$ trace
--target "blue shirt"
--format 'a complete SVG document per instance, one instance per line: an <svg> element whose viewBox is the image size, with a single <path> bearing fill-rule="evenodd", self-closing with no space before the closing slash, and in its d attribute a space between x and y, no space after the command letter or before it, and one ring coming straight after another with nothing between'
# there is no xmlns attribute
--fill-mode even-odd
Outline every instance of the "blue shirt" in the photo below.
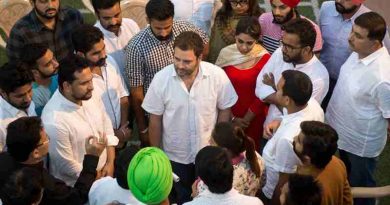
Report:
<svg viewBox="0 0 390 205"><path fill-rule="evenodd" d="M33 101L35 105L35 111L38 116L41 116L42 111L44 107L58 87L58 75L55 75L51 77L51 82L49 86L48 87L40 85L38 85L35 81L33 84Z"/></svg>
<svg viewBox="0 0 390 205"><path fill-rule="evenodd" d="M358 11L349 19L344 19L342 15L337 12L334 1L327 1L322 4L320 11L319 23L322 34L323 40L323 45L322 50L320 56L320 61L324 64L328 71L331 79L337 80L339 73L341 67L350 55L352 52L349 47L348 38L351 31L353 23L356 18L362 14L371 11L363 5L361 5Z"/></svg>

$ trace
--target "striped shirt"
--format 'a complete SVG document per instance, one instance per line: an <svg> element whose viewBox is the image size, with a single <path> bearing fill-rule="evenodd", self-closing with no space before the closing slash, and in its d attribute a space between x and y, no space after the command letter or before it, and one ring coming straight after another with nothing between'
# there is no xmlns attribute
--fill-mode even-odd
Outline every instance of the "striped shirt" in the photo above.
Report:
<svg viewBox="0 0 390 205"><path fill-rule="evenodd" d="M261 27L262 33L262 34L261 38L264 46L268 52L272 54L276 49L280 47L280 42L282 38L283 34L283 32L280 24L274 23L274 18L272 12L262 14L259 18L259 22ZM317 34L316 39L316 41L314 47L314 52L319 52L322 48L322 38L320 29L317 24L316 24L302 15L299 17L309 20L313 25Z"/></svg>
<svg viewBox="0 0 390 205"><path fill-rule="evenodd" d="M38 18L34 10L16 22L16 23L11 30L8 40L6 48L7 55L10 60L16 60L20 59L23 47L28 44L41 43L48 45L50 50L54 52L55 58L59 61L65 58L68 54L73 52L74 49L71 38L71 34L74 28L83 23L83 18L78 10L71 8L61 8L58 12L58 17L56 21L56 25L54 30L48 29Z"/></svg>
<svg viewBox="0 0 390 205"><path fill-rule="evenodd" d="M144 94L145 94L155 74L163 68L173 63L174 57L174 51L173 46L175 38L181 33L185 31L192 31L198 33L206 45L208 42L207 34L190 23L183 21L178 21L174 20L172 28L172 36L169 40L161 41L156 38L152 32L150 25L133 37L127 46L125 51L126 53L126 73L129 80L130 87L135 87L144 86Z"/></svg>

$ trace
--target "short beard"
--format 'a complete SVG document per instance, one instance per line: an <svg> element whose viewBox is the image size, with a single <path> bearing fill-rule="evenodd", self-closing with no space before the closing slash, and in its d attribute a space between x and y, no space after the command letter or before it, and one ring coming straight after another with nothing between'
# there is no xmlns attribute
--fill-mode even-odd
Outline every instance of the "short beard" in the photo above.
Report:
<svg viewBox="0 0 390 205"><path fill-rule="evenodd" d="M58 14L58 10L55 11L57 11L55 15L54 16L50 16L45 13L43 13L35 8L36 9L34 9L37 15L48 20L56 18Z"/></svg>
<svg viewBox="0 0 390 205"><path fill-rule="evenodd" d="M338 13L339 12L341 14L349 14L353 13L357 10L358 6L356 5L355 5L352 7L348 9L347 10L344 6L337 2L335 2L335 6Z"/></svg>
<svg viewBox="0 0 390 205"><path fill-rule="evenodd" d="M90 67L102 67L106 65L106 61L107 57L103 58L102 58L97 61L98 62L93 62L87 59L88 63Z"/></svg>
<svg viewBox="0 0 390 205"><path fill-rule="evenodd" d="M292 8L289 13L285 16L285 18L281 21L276 20L275 16L272 12L273 18L274 16L273 22L277 24L283 24L291 20L294 16L294 14L295 10Z"/></svg>

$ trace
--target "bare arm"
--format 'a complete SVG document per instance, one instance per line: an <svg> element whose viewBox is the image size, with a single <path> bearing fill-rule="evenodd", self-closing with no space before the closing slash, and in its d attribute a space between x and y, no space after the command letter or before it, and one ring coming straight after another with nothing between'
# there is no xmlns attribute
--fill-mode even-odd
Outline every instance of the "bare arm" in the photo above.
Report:
<svg viewBox="0 0 390 205"><path fill-rule="evenodd" d="M121 117L121 121L120 126L125 126L123 125L127 124L128 120L129 108L129 97L127 96L120 98L120 103Z"/></svg>
<svg viewBox="0 0 390 205"><path fill-rule="evenodd" d="M280 200L281 190L285 183L287 183L288 179L290 174L279 172L279 179L277 184L274 190L273 195L271 200L271 204L274 205L280 205Z"/></svg>
<svg viewBox="0 0 390 205"><path fill-rule="evenodd" d="M144 99L143 86L138 86L140 87L132 87L130 90L132 98L131 97L133 109L134 110L137 127L140 132L146 129L147 128L145 120L145 114L143 109L141 106ZM143 142L147 142L147 136L145 135L140 134L141 139Z"/></svg>
<svg viewBox="0 0 390 205"><path fill-rule="evenodd" d="M354 198L377 198L381 197L390 196L390 185L386 185L388 186L378 187L353 187L351 188L352 194Z"/></svg>
<svg viewBox="0 0 390 205"><path fill-rule="evenodd" d="M158 115L150 114L149 125L149 139L150 145L156 147L160 147L162 132L162 115Z"/></svg>
<svg viewBox="0 0 390 205"><path fill-rule="evenodd" d="M228 109L220 110L218 112L218 118L217 122L226 122L230 121L231 117L231 110L230 108L226 108Z"/></svg>

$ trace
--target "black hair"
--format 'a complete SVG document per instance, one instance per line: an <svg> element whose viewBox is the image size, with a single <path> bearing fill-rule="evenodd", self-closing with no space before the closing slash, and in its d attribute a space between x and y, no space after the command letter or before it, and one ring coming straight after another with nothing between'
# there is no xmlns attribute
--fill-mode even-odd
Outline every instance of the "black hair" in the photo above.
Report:
<svg viewBox="0 0 390 205"><path fill-rule="evenodd" d="M282 27L285 33L294 34L298 36L301 47L305 47L308 46L313 50L316 40L316 38L317 34L313 24L308 20L303 18L295 18L290 21Z"/></svg>
<svg viewBox="0 0 390 205"><path fill-rule="evenodd" d="M30 167L25 167L21 169L16 171L15 171L4 185L2 189L4 196L2 199L4 205L30 205L39 201L43 193L43 179L42 174L37 169Z"/></svg>
<svg viewBox="0 0 390 205"><path fill-rule="evenodd" d="M33 83L34 79L30 69L28 68L26 64L18 62L11 62L9 63L5 63L0 69L0 89L4 91L4 92L8 94L15 91L18 88L27 84Z"/></svg>
<svg viewBox="0 0 390 205"><path fill-rule="evenodd" d="M23 63L27 64L30 68L34 69L38 69L38 66L37 61L44 56L49 49L49 48L46 44L40 43L36 43L32 44L27 44L23 47L23 51L21 54L21 59Z"/></svg>
<svg viewBox="0 0 390 205"><path fill-rule="evenodd" d="M294 174L289 177L288 184L288 190L289 188L286 198L286 205L321 205L322 195L322 189L321 185L311 176L307 175L305 175Z"/></svg>
<svg viewBox="0 0 390 205"><path fill-rule="evenodd" d="M174 16L174 7L173 3L169 0L149 0L147 4L146 5L145 11L148 19L149 19L150 22L152 19L160 21L166 20L169 18L173 18Z"/></svg>
<svg viewBox="0 0 390 205"><path fill-rule="evenodd" d="M74 74L77 72L80 72L85 69L90 67L89 66L87 60L75 54L71 53L67 57L63 59L60 63L58 74L58 80L59 88L62 89L64 84L62 83L67 82L71 84L76 79Z"/></svg>
<svg viewBox="0 0 390 205"><path fill-rule="evenodd" d="M91 50L95 44L100 42L100 41L104 39L103 33L100 30L100 29L94 26L86 24L82 24L77 27L77 28L73 30L72 35L72 41L74 48L76 52L78 51L84 53L84 54Z"/></svg>
<svg viewBox="0 0 390 205"><path fill-rule="evenodd" d="M336 131L329 125L321 122L315 121L305 121L300 124L302 134L304 135L303 142L303 153L301 153L310 157L311 164L315 165L317 168L322 169L330 162L333 156L337 150L337 145L338 135Z"/></svg>
<svg viewBox="0 0 390 205"><path fill-rule="evenodd" d="M206 146L198 152L195 161L195 167L197 175L202 179L212 193L221 194L226 192L232 189L233 177L233 166L226 150L220 147L212 146Z"/></svg>
<svg viewBox="0 0 390 205"><path fill-rule="evenodd" d="M174 42L174 48L178 47L179 48L184 51L193 50L196 57L198 57L202 54L203 50L204 47L202 38L196 33L192 31L186 31L184 32L183 32L177 36Z"/></svg>
<svg viewBox="0 0 390 205"><path fill-rule="evenodd" d="M212 138L218 146L225 148L230 151L233 157L238 156L246 150L246 157L249 162L251 170L254 172L257 177L260 177L261 171L257 156L255 149L255 144L253 140L245 134L244 130L237 126L235 128L231 122L221 122L217 123L212 133Z"/></svg>
<svg viewBox="0 0 390 205"><path fill-rule="evenodd" d="M114 172L114 176L116 180L120 187L124 189L129 189L129 187L127 181L127 172L130 162L134 156L139 150L139 148L133 146L129 146L122 150L121 150L117 157L116 157L114 162L115 166Z"/></svg>
<svg viewBox="0 0 390 205"><path fill-rule="evenodd" d="M41 131L43 128L41 120L39 117L21 117L12 122L8 125L7 130L6 141L7 151L16 161L21 162L28 160L29 156L37 146L41 139Z"/></svg>
<svg viewBox="0 0 390 205"><path fill-rule="evenodd" d="M283 89L283 95L291 98L297 106L302 106L306 104L310 100L312 93L313 88L312 83L309 76L304 73L300 71L294 70L286 70L282 72L282 76L285 81L285 83L282 89Z"/></svg>
<svg viewBox="0 0 390 205"><path fill-rule="evenodd" d="M261 33L261 28L259 23L258 18L252 17L244 17L240 19L236 27L235 35L237 36L238 35L242 33L250 36L256 40L256 42L259 38Z"/></svg>
<svg viewBox="0 0 390 205"><path fill-rule="evenodd" d="M223 3L223 4L221 8L218 10L215 18L217 18L214 20L221 22L222 24L223 25L227 25L228 21L228 19L232 17L233 15L233 10L231 5L230 0L225 0L221 2ZM247 11L248 16L259 17L263 12L264 11L260 8L257 0L248 0L248 13Z"/></svg>
<svg viewBox="0 0 390 205"><path fill-rule="evenodd" d="M101 9L108 9L119 3L120 5L120 0L91 0L91 3L93 7L96 14L98 14L98 10Z"/></svg>
<svg viewBox="0 0 390 205"><path fill-rule="evenodd" d="M375 12L371 12L373 11L362 14L355 19L354 24L368 30L368 38L371 40L378 40L382 45L382 42L386 34L386 32L387 28L386 23L382 16Z"/></svg>

